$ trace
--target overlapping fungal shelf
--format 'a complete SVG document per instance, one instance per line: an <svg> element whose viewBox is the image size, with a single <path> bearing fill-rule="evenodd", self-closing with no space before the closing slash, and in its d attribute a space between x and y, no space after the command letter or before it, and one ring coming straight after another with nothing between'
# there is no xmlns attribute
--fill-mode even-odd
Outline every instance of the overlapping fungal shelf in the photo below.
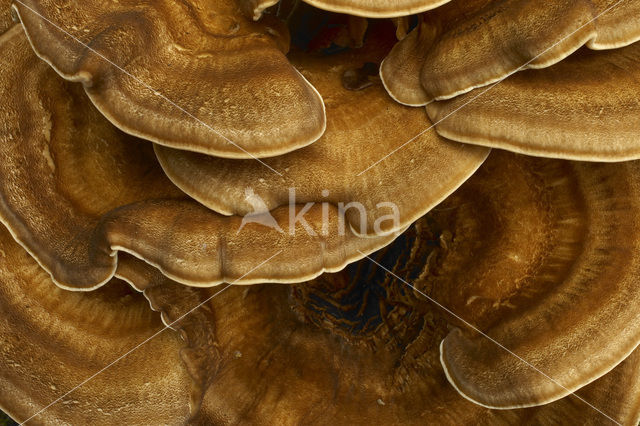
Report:
<svg viewBox="0 0 640 426"><path fill-rule="evenodd" d="M280 0L0 0L0 409L26 424L389 424L393 425L638 424L640 420L640 195L639 113L640 1L588 0Z"/></svg>

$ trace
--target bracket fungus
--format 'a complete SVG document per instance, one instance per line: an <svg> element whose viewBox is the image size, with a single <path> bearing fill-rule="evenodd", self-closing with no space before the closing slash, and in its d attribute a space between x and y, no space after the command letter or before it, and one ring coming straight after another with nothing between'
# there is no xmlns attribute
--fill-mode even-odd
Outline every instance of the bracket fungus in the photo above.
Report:
<svg viewBox="0 0 640 426"><path fill-rule="evenodd" d="M93 231L102 215L120 206L148 198L163 198L184 196L165 177L153 158L153 153L149 145L117 130L93 107L84 94L80 85L66 82L34 55L20 26L16 26L0 37L0 50L13 60L0 69L0 92L6 102L0 105L0 218L16 238L59 283L72 287L74 282L90 283L90 289L111 279L114 267L113 258L93 259L89 255Z"/></svg>
<svg viewBox="0 0 640 426"><path fill-rule="evenodd" d="M323 209L320 205L310 209L300 205L272 210L267 218L274 220L272 228L259 221L243 224L243 218L221 216L190 200L158 200L124 206L105 217L96 232L106 240L112 250L127 252L157 267L165 275L183 284L200 287L217 285L224 282L236 284L272 283L293 283L305 281L325 272L340 270L346 265L388 244L403 230L369 238L359 237L350 230L340 233L340 217L336 208ZM305 216L305 221L294 221L290 218ZM166 233L167 226L171 226L172 233Z"/></svg>
<svg viewBox="0 0 640 426"><path fill-rule="evenodd" d="M452 384L466 397L487 407L512 408L540 405L563 397L607 373L630 354L640 342L640 314L635 307L640 295L637 278L640 273L640 162L618 164L571 162L518 156L495 151L480 172L446 202L455 208L440 215L459 223L450 229L454 239L441 269L436 274L434 289L444 289L443 304L455 312L495 311L474 323L486 334L480 335L461 324L463 330L454 330L441 342L442 363ZM491 300L494 293L508 293L502 300ZM606 333L601 330L602 324L607 324Z"/></svg>
<svg viewBox="0 0 640 426"><path fill-rule="evenodd" d="M520 0L118 0L0 0L0 325L0 408L23 423L68 424L454 424L638 424L640 420L640 212L640 152L636 134L639 126L640 0L553 0L543 3Z"/></svg>
<svg viewBox="0 0 640 426"><path fill-rule="evenodd" d="M490 410L469 402L450 387L439 362L438 342L460 323L428 300L423 293L459 312L466 306L465 319L486 328L535 305L536 296L552 294L561 283L548 277L545 264L564 271L545 255L548 247L559 241L557 251L569 258L568 263L584 255L566 248L561 233L581 236L574 228L564 232L562 222L551 229L552 217L562 220L562 212L578 208L577 216L598 211L599 205L581 206L575 203L583 194L572 192L585 175L574 176L571 164L559 161L522 159L507 153L492 157L484 168L441 206L421 220L389 246L371 257L394 274L390 275L365 259L336 274L327 274L301 286L281 286L271 285L231 288L211 299L217 289L189 289L164 281L158 295L147 295L155 306L173 309L172 320L192 308L194 301L183 305L184 293L202 293L196 300L206 300L207 329L214 330L217 365L205 394L197 421L207 424L224 420L233 423L255 422L324 424L339 419L347 424L375 417L380 422L423 425L425 421L446 424L512 424L532 419L543 424L570 414L572 421L604 422L609 417L625 424L636 424L640 415L640 365L637 351L606 375L581 389L576 394L541 407L513 410ZM569 317L557 331L551 328L549 333L575 332L581 325L569 323L576 316L569 307L561 312ZM591 340L581 339L572 346L583 355L594 355ZM626 340L629 334L600 334L607 347ZM499 216L504 205L522 207L523 216ZM568 373L581 365L551 354ZM517 223L523 220L547 232L531 233ZM622 194L608 196L604 190L600 197L614 203ZM580 228L588 225L578 217L571 217ZM578 397L600 409L604 414L585 405ZM496 257L503 244L508 256ZM558 205L560 211L548 212L545 207ZM526 249L531 245L538 249L533 255ZM632 315L632 303L623 310ZM418 291L411 290L404 282L414 285ZM629 178L624 171L616 178ZM602 176L586 177L593 182ZM528 334L522 330L517 335L524 337ZM502 198L495 198L496 188Z"/></svg>
<svg viewBox="0 0 640 426"><path fill-rule="evenodd" d="M189 418L196 416L201 407L202 397L219 368L219 351L216 345L216 329L209 319L211 312L204 297L211 297L207 292L179 284L167 278L156 269L145 263L125 253L120 260L116 276L129 284L144 295L153 310L159 312L162 320L166 327L179 332L184 342L179 354L190 377L189 410ZM216 290L215 295L226 290Z"/></svg>
<svg viewBox="0 0 640 426"><path fill-rule="evenodd" d="M0 369L0 406L22 422L73 388L80 381L132 349L131 355L115 364L104 376L88 382L33 418L43 423L140 423L184 424L203 395L202 405L190 422L197 424L211 424L247 421L293 422L304 419L314 425L337 419L358 422L364 417L408 424L423 424L425 418L442 423L469 424L511 424L525 420L547 422L569 417L575 421L601 421L600 413L586 409L574 396L541 407L507 411L489 410L463 399L448 385L438 363L437 345L428 345L430 335L446 333L445 322L422 309L410 316L424 319L422 330L412 344L427 351L411 350L404 355L397 373L382 381L378 387L353 386L354 378L369 378L383 367L360 364L366 361L383 362L384 369L393 369L385 354L394 347L393 335L406 344L417 324L413 320L408 331L402 327L404 302L417 301L408 293L402 294L399 280L387 280L372 270L368 259L346 271L305 284L305 288L271 285L229 289L212 299L219 290L189 288L172 282L127 257L117 273L143 292L166 322L183 334L184 343L169 329L138 348L139 344L163 328L151 314L141 296L114 282L92 293L71 293L57 288L33 260L11 238L7 231L0 230L2 276L0 322L0 363L11 368ZM604 377L578 391L578 395L626 424L638 423L640 361L636 352ZM386 325L375 325L383 311L365 309L348 301L361 298L366 280L388 289L381 294L373 292L361 302L391 304ZM350 331L340 317L362 324L371 319L377 321L358 332ZM404 253L415 253L417 264L424 261L424 248ZM350 396L331 403L337 382L339 395L345 392ZM203 386L195 396L189 392L190 386ZM399 274L405 268L400 262L392 269ZM374 353L371 346L389 348ZM415 247L429 240L414 240ZM66 351L49 350L63 346ZM395 349L390 355L403 353Z"/></svg>
<svg viewBox="0 0 640 426"><path fill-rule="evenodd" d="M325 127L324 106L319 94L288 62L284 54L289 39L285 29L263 22L255 23L245 17L235 2L194 0L186 1L121 1L83 0L53 1L19 0L13 4L37 54L68 80L82 82L92 102L111 122L126 132L165 145L230 158L251 158L278 155L312 143L322 135Z"/></svg>
<svg viewBox="0 0 640 426"><path fill-rule="evenodd" d="M352 229L359 234L372 234L395 231L406 227L436 205L473 174L486 158L488 150L455 143L441 137L431 128L424 112L399 105L389 98L379 82L371 83L361 90L353 91L346 89L342 78L346 72L379 62L388 49L384 40L393 40L392 26L375 29L388 35L368 43L356 53L337 54L330 58L294 58L293 62L324 96L327 107L328 126L324 136L311 146L267 160L270 167L285 172L284 176L266 173L263 165L252 161L228 160L159 146L154 149L165 172L175 184L199 202L223 214L245 215L253 210L253 198L246 195L247 188L264 202L269 210L289 204L293 195L297 203L329 203L334 206L342 206ZM388 122L403 122L402 127L388 126ZM380 165L367 169L381 159ZM295 194L291 193L290 188L295 188ZM412 143L402 147L410 139ZM408 188L406 182L414 182Z"/></svg>
<svg viewBox="0 0 640 426"><path fill-rule="evenodd" d="M640 80L640 44L636 43L630 46L605 52L581 51L554 66L541 70L531 70L519 73L493 87L486 96L480 96L474 91L450 100L435 102L427 106L427 112L436 125L438 133L450 139L538 156L596 161L620 161L640 158L640 141L636 133L640 123L640 95L637 90Z"/></svg>
<svg viewBox="0 0 640 426"><path fill-rule="evenodd" d="M31 52L21 28L17 26L0 39L0 48L15 60L0 71L0 89L12 103L0 107L3 126L0 130L0 217L16 238L63 287L90 290L112 279L117 263L116 251L129 252L153 264L178 281L191 285L214 285L225 281L252 282L297 282L309 279L325 271L336 270L391 241L402 229L374 238L359 238L349 228L339 233L340 217L335 207L317 205L310 209L299 206L284 207L265 214L270 217L227 217L219 215L188 199L165 177L152 152L151 145L119 131L105 120L82 95L79 86L60 79ZM279 260L252 272L261 262L277 254ZM23 119L20 111L31 111L28 120ZM23 72L22 82L16 85L15 76ZM41 87L40 92L30 95L32 87ZM245 250L255 246L263 247L264 251ZM303 209L303 220L291 220L299 217Z"/></svg>
<svg viewBox="0 0 640 426"><path fill-rule="evenodd" d="M503 79L513 73L530 68L544 68L560 61L584 45L593 49L606 49L622 47L640 39L640 23L636 17L640 12L640 1L586 0L554 0L545 2L544 7L527 0L492 1L486 0L455 0L426 15L420 25L408 36L397 44L382 65L381 76L390 94L401 103L417 106L436 100L447 99Z"/></svg>
<svg viewBox="0 0 640 426"><path fill-rule="evenodd" d="M147 301L123 282L115 279L103 288L89 293L72 293L56 287L49 277L29 255L12 238L0 224L0 340L0 406L16 420L24 422L46 407L30 421L46 424L138 424L143 421L150 424L163 424L170 420L187 419L189 415L188 403L191 380L178 354L183 345L176 334L162 333L82 386L78 385L160 330L163 324L149 309Z"/></svg>

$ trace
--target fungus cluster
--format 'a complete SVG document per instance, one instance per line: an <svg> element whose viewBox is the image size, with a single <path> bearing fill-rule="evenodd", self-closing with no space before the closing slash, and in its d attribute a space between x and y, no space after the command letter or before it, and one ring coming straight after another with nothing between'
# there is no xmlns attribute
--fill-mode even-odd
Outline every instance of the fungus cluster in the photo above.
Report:
<svg viewBox="0 0 640 426"><path fill-rule="evenodd" d="M638 424L640 417L640 235L640 41L640 0L550 0L543 3L520 0L102 0L0 0L0 407L17 421L38 424L472 424Z"/></svg>

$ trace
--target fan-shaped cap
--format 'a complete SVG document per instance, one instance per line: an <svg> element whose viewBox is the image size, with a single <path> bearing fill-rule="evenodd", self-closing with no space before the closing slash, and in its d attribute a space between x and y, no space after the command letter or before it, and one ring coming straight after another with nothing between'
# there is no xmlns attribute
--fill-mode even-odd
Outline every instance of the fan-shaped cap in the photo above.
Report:
<svg viewBox="0 0 640 426"><path fill-rule="evenodd" d="M438 340L448 332L448 322L437 307L365 259L337 274L327 274L311 282L296 286L263 285L246 288L231 287L225 290L188 288L166 282L145 291L154 306L164 311L167 320L175 320L203 301L202 322L186 325L185 332L195 336L204 330L216 352L207 365L215 367L215 371L200 369L209 384L197 422L208 425L222 418L233 423L267 422L275 424L313 419L311 423L326 424L339 419L346 423L360 423L366 418L405 424L518 424L527 419L542 423L571 411L574 421L602 422L605 417L572 396L541 408L506 411L492 411L463 399L448 383L438 361ZM444 242L439 245L430 230L434 219L427 218L373 257L405 280L435 291L432 286L438 251L446 251ZM615 419L629 424L636 419L640 392L637 354L596 382L578 391L578 395ZM194 345L194 359L205 358L209 351ZM486 312L472 311L469 321L476 321L486 317ZM506 285L504 293L494 294L496 302L515 287Z"/></svg>
<svg viewBox="0 0 640 426"><path fill-rule="evenodd" d="M267 161L270 166L283 172L284 176L266 173L261 165L248 161L228 160L157 146L156 153L166 173L176 185L203 204L220 213L244 215L252 210L251 198L244 193L248 187L262 199L269 210L290 203L293 194L297 203L325 202L345 206L347 219L357 233L375 234L377 230L392 231L408 226L458 187L482 164L488 153L487 149L477 149L451 142L436 135L423 111L400 106L387 96L380 83L370 81L360 69L372 65L385 54L385 43L394 42L393 26L384 27L378 26L361 51L329 57L294 59L295 63L326 98L329 122L325 135L312 146ZM364 75L364 89L354 91L344 88L343 76L348 73ZM389 36L383 41L371 38Z"/></svg>
<svg viewBox="0 0 640 426"><path fill-rule="evenodd" d="M437 7L452 0L388 0L384 1L374 0L302 0L307 3L319 8L333 12L343 13L358 16L374 18L387 18L404 16L423 12Z"/></svg>
<svg viewBox="0 0 640 426"><path fill-rule="evenodd" d="M122 281L114 280L104 287L92 293L73 293L57 288L35 261L14 241L4 227L0 226L0 388L0 407L18 421L24 421L46 407L44 411L31 419L30 423L59 424L164 424L185 422L189 416L189 392L191 380L179 357L179 351L183 344L176 334L163 332L81 386L77 386L163 328L162 323L150 310L146 300ZM51 406L47 406L76 387L76 389Z"/></svg>
<svg viewBox="0 0 640 426"><path fill-rule="evenodd" d="M635 0L620 2L609 0L563 0L546 2L544 7L526 0L513 0L498 2L483 0L468 1L461 0L452 2L426 15L427 24L421 25L395 47L381 68L381 75L390 94L400 102L411 105L424 105L435 99L447 99L502 79L514 72L529 68L543 68L560 61L585 44L592 49L615 48L630 44L640 38L640 25L635 17L640 13L640 1Z"/></svg>
<svg viewBox="0 0 640 426"><path fill-rule="evenodd" d="M416 28L395 45L380 65L380 78L388 94L399 103L409 106L422 106L428 103L431 98L421 83L420 77L428 49L424 47L431 45L438 34L437 27L422 16Z"/></svg>
<svg viewBox="0 0 640 426"><path fill-rule="evenodd" d="M396 234L389 233L377 238L358 238L345 226L335 207L317 204L311 208L291 205L272 212L260 211L245 218L221 216L188 199L166 179L151 150L151 145L120 132L106 121L88 102L78 86L57 78L54 73L31 52L19 26L4 35L0 48L13 61L0 71L0 88L8 100L0 108L0 217L15 237L63 287L79 289L92 289L109 281L115 271L117 260L115 250L128 251L154 264L178 281L195 285L212 285L227 280L238 280L244 283L267 281L281 282L304 281L326 270L336 270L362 256L359 252L371 252L392 240ZM276 253L279 258L249 275L245 274Z"/></svg>
<svg viewBox="0 0 640 426"><path fill-rule="evenodd" d="M458 141L505 149L530 155L596 161L618 161L640 158L640 142L636 134L640 124L640 97L637 90L640 79L640 43L623 48L604 52L584 50L547 69L526 71L512 76L492 88L490 93L480 96L475 91L451 100L436 102L427 106L428 115L437 123L436 129L441 135Z"/></svg>
<svg viewBox="0 0 640 426"><path fill-rule="evenodd" d="M640 342L640 317L636 306L640 296L637 279L640 274L640 162L618 164L571 162L523 157L495 150L483 168L442 206L441 216L458 223L448 227L448 253L439 260L434 288L442 289L438 297L443 304L464 317L477 310L475 325L493 339L476 333L462 324L444 339L441 346L442 362L451 383L466 397L487 407L510 408L538 405L559 399L604 375L629 355Z"/></svg>
<svg viewBox="0 0 640 426"><path fill-rule="evenodd" d="M463 399L448 385L437 361L437 347L428 337L434 328L445 334L443 321L432 322L428 309L421 313L427 324L413 342L421 351L405 351L397 371L386 376L406 390L395 400L390 386L368 390L367 386L351 387L354 373L346 374L335 358L346 358L348 367L358 363L355 357L370 359L372 349L355 343L371 330L348 332L351 342L339 332L333 317L341 312L372 317L360 306L350 307L349 297L361 291L373 271L367 259L358 268L361 282L349 291L341 279L351 280L343 273L305 284L306 295L285 286L261 286L221 290L188 288L172 282L133 258L122 256L117 274L143 290L154 308L161 312L165 322L180 331L187 344L179 351L185 366L177 356L181 344L170 330L161 333L33 419L47 423L152 423L173 424L187 421L189 373L203 385L200 395L210 386L200 413L194 405L195 422L211 424L223 419L252 420L309 419L310 412L317 422L325 423L334 419L375 419L402 420L404 424L424 424L425 419L444 424L514 424L527 419L544 423L569 416L576 422L598 422L604 418L572 396L543 407L511 411L491 411ZM0 248L4 254L0 276L0 340L3 344L0 354L0 383L5 392L0 393L0 406L17 420L24 420L162 328L158 319L151 316L140 296L127 290L116 281L92 293L70 293L56 288L34 261L10 237L6 231L0 230ZM624 424L637 424L639 353L635 353L604 377L576 393ZM331 334L314 323L310 308L337 301L339 309L326 311ZM398 288L387 293L373 292L365 298L372 305L393 303ZM415 324L396 317L400 304L384 315L390 325ZM326 397L337 389L350 395L336 404ZM379 366L359 370L366 385ZM427 267L421 254L409 260L419 271ZM418 389L418 402L405 411L402 401L414 399L414 390ZM397 327L391 335L384 332L379 336L398 336L403 343L407 334ZM315 344L308 348L305 343L318 340L322 349L314 358ZM312 368L318 362L326 362L330 370ZM405 264L398 263L394 271L401 274ZM387 350L377 352L376 358L383 358ZM234 399L228 390L239 391ZM375 274L376 283L385 278ZM430 240L422 239L422 249ZM305 374L295 374L299 366ZM421 253L419 249L402 253ZM355 315L357 325L363 321Z"/></svg>
<svg viewBox="0 0 640 426"><path fill-rule="evenodd" d="M615 0L592 0L594 6L596 10L597 19L595 23L597 35L586 44L590 49L611 49L625 46L640 40L640 26L635 18L640 14L640 1L636 0L618 2Z"/></svg>
<svg viewBox="0 0 640 426"><path fill-rule="evenodd" d="M149 198L184 197L167 179L155 161L150 145L116 130L89 102L80 85L69 83L61 79L45 64L34 55L20 26L15 26L0 39L0 51L3 57L13 58L0 69L0 88L4 101L0 107L0 217L18 241L61 283L77 282L91 287L109 281L115 267L115 258L91 258L92 233L101 216L117 207Z"/></svg>
<svg viewBox="0 0 640 426"><path fill-rule="evenodd" d="M281 283L301 282L317 276L326 271L335 271L392 241L404 229L374 237L359 237L341 224L341 217L336 207L327 204L311 206L299 205L279 208L255 217L222 216L191 200L162 200L142 202L123 207L106 216L95 232L110 250L127 252L157 267L164 275L181 283L194 286L212 286L225 282L237 284L251 284L268 282ZM293 217L304 219L297 222Z"/></svg>
<svg viewBox="0 0 640 426"><path fill-rule="evenodd" d="M67 79L82 82L91 100L112 123L128 133L170 146L226 157L245 158L278 155L312 143L323 133L325 125L324 106L319 94L288 62L278 45L288 45L276 26L261 22L255 23L245 18L236 2L195 0L180 2L166 0L158 2L130 0L111 2L93 0L69 0L63 8L55 1L24 0L14 4L36 53Z"/></svg>

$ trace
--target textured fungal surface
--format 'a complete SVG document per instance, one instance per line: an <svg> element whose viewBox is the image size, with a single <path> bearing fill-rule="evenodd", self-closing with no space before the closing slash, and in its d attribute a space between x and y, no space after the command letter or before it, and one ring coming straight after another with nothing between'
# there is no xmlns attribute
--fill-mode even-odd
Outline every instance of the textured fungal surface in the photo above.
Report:
<svg viewBox="0 0 640 426"><path fill-rule="evenodd" d="M455 0L423 17L424 21L404 40L397 45L385 62L382 75L392 96L405 104L423 105L435 99L447 99L500 80L515 72L531 68L543 68L560 61L584 45L594 49L618 48L632 43L640 39L640 23L637 18L640 8L640 2L636 0L617 2L606 0L556 0L545 3L545 7L525 0L492 1L488 0Z"/></svg>
<svg viewBox="0 0 640 426"><path fill-rule="evenodd" d="M339 232L340 220L336 206L316 206L310 209L305 222L290 224L289 206L272 211L274 226L270 228L254 222L244 225L243 218L222 216L189 199L168 180L155 159L151 144L121 132L100 115L83 94L80 85L65 82L31 52L22 29L16 25L0 39L0 45L15 60L2 70L3 91L15 98L0 109L4 122L0 134L0 155L3 160L0 166L0 218L16 238L52 276L61 287L89 290L105 284L115 273L118 251L130 253L156 266L172 278L189 285L208 286L231 281L239 283L304 281L325 271L334 271L393 240L401 228L370 238L360 238L345 225L343 234ZM260 262L278 255L278 261L256 270ZM24 69L29 71L16 86L14 79ZM33 85L40 88L39 96L28 95ZM291 206L296 216L305 206ZM259 253L250 248L255 246L264 247ZM21 118L29 110L28 120ZM302 227L314 227L310 233Z"/></svg>
<svg viewBox="0 0 640 426"><path fill-rule="evenodd" d="M355 203L362 205L369 214L364 220L355 208L348 212L347 219L355 230L361 233L375 234L374 224L379 223L382 229L390 231L405 227L435 206L467 179L484 162L489 150L455 143L440 136L432 129L424 132L430 125L424 111L408 108L396 103L386 95L380 81L372 82L356 91L346 89L342 77L351 71L378 64L384 56L394 38L392 25L372 27L376 32L358 51L333 55L329 58L307 58L301 55L291 59L326 99L329 124L324 136L311 146L268 160L268 164L275 169L285 171L285 177L265 172L263 165L251 160L241 162L217 158L156 145L155 150L163 169L176 185L203 204L220 213L246 215L253 208L245 193L249 186L265 203L269 210L290 203L290 189L295 188L296 202L328 202L333 205ZM399 213L398 221L378 221L391 213L391 209L375 207L390 200L395 204ZM413 142L375 167L370 166L415 136ZM390 121L403 123L401 128L385 125ZM415 182L410 188L405 185L407 181Z"/></svg>
<svg viewBox="0 0 640 426"><path fill-rule="evenodd" d="M0 107L2 126L0 130L1 181L2 193L0 208L2 220L11 230L13 234L56 279L67 284L74 280L66 275L79 275L84 282L97 284L111 274L113 259L93 262L88 255L92 230L97 224L101 215L119 206L148 198L180 196L153 161L153 154L149 146L119 131L108 123L86 98L80 85L65 82L57 77L54 71L34 55L20 26L15 26L0 39L1 50L13 59L0 70L0 78L4 102ZM72 271L67 265L72 263L80 272ZM89 264L96 272L88 273Z"/></svg>
<svg viewBox="0 0 640 426"><path fill-rule="evenodd" d="M580 302L534 318L534 304L541 300L548 310L547 298L574 284L565 267L590 254L582 253L587 225L584 219L592 201L582 199L585 185L580 168L564 161L536 160L505 154L491 157L483 168L454 195L419 221L393 243L371 257L385 269L365 259L336 274L328 274L296 287L271 286L229 289L207 304L221 362L203 401L203 414L207 419L230 418L235 422L269 421L276 422L304 419L320 424L336 419L357 422L364 417L418 425L423 415L436 422L480 422L488 424L512 424L534 415L542 424L570 412L573 418L599 422L603 416L572 396L561 399L564 391L534 369L502 370L500 375L511 376L512 384L498 388L513 391L502 396L525 406L532 397L557 401L541 408L507 411L487 410L457 396L447 384L440 362L439 342L443 341L444 356L457 349L477 364L473 348L455 346L459 326L468 331L461 319L490 334L509 318L529 323L515 335L525 336L549 330L538 325L557 323L555 315L567 318L557 339L566 343L568 335L579 338L584 325L600 314L575 311ZM631 304L617 334L602 334L602 342L576 341L570 343L576 356L591 358L593 346L610 348L615 360L601 379L596 360L575 362L551 353L526 358L540 360L536 367L546 372L567 363L584 367L583 384L591 383L578 394L617 418L632 423L638 416L637 357L618 365L628 352L615 354L614 342L626 340L633 351L638 337L619 338L628 324L637 324ZM507 366L511 360L499 347L484 346L488 362ZM615 203L615 196L605 195L615 179L629 179L626 171L599 184L606 203ZM629 393L619 400L611 399L601 387L622 385ZM553 351L553 342L533 339L529 343L534 350ZM626 367L632 376L614 384L610 378ZM608 171L596 168L584 174L599 182ZM522 214L518 218L500 211L517 204ZM614 277L592 277L606 286ZM580 296L588 306L593 296L586 293ZM474 365L472 371L486 371L487 366ZM244 371L255 364L258 374ZM243 324L239 334L231 324ZM530 229L517 226L525 220ZM444 312L435 302L451 309ZM463 377L470 382L481 378ZM494 392L483 388L485 396Z"/></svg>
<svg viewBox="0 0 640 426"><path fill-rule="evenodd" d="M0 412L25 425L247 425L640 425L640 157L639 129L640 0L155 0L0 0Z"/></svg>
<svg viewBox="0 0 640 426"><path fill-rule="evenodd" d="M3 0L0 3L0 34L6 32L9 28L15 24L12 19L10 5L12 0Z"/></svg>
<svg viewBox="0 0 640 426"><path fill-rule="evenodd" d="M2 389L0 403L5 411L17 421L25 421L42 408L56 401L45 413L32 419L33 423L60 424L117 423L110 419L128 423L140 423L142 418L151 423L175 422L189 417L188 400L191 383L188 373L181 365L179 353L182 344L178 336L168 333L160 335L68 396L57 399L134 347L163 328L160 319L150 311L146 300L123 281L115 279L102 289L88 293L74 293L59 289L32 258L3 229L0 233L0 275L2 282L0 290L0 345L0 385Z"/></svg>
<svg viewBox="0 0 640 426"><path fill-rule="evenodd" d="M465 285L447 291L450 301L444 304L457 312L500 307L486 322L471 322L483 328L492 340L467 329L455 330L441 343L442 364L454 386L471 399L487 406L503 408L539 405L567 394L606 373L632 352L640 341L637 326L639 322L633 301L639 297L635 278L639 268L637 231L640 225L637 221L638 162L629 162L622 165L573 163L556 160L542 160L497 153L488 162L485 168L458 193L460 206L446 216L458 216L460 222L452 232L454 248L441 275ZM466 189L476 205L473 210L466 210L464 193ZM534 369L494 342L499 342L521 358L533 361ZM511 284L508 294L496 304L491 295L507 290ZM481 220L465 218L463 215L483 216ZM612 334L599 332L603 323ZM515 208L519 211L518 216L507 214ZM454 297L456 293L464 297L456 301ZM456 194L449 201L456 203ZM464 294L471 287L475 292Z"/></svg>
<svg viewBox="0 0 640 426"><path fill-rule="evenodd" d="M640 83L640 44L636 43L630 46L604 52L595 52L584 49L564 61L543 70L531 70L516 74L493 88L489 95L476 98L481 88L450 100L434 102L426 107L429 116L437 125L438 133L451 139L538 156L595 161L619 161L640 158L640 144L635 132L639 125L640 95L637 88Z"/></svg>
<svg viewBox="0 0 640 426"><path fill-rule="evenodd" d="M322 134L325 124L323 104L317 92L286 60L286 29L247 20L233 1L125 1L121 2L53 1L40 2L27 0L14 4L37 54L52 65L65 78L83 83L91 100L109 120L128 133L171 146L227 157L242 158L276 155L311 143Z"/></svg>

